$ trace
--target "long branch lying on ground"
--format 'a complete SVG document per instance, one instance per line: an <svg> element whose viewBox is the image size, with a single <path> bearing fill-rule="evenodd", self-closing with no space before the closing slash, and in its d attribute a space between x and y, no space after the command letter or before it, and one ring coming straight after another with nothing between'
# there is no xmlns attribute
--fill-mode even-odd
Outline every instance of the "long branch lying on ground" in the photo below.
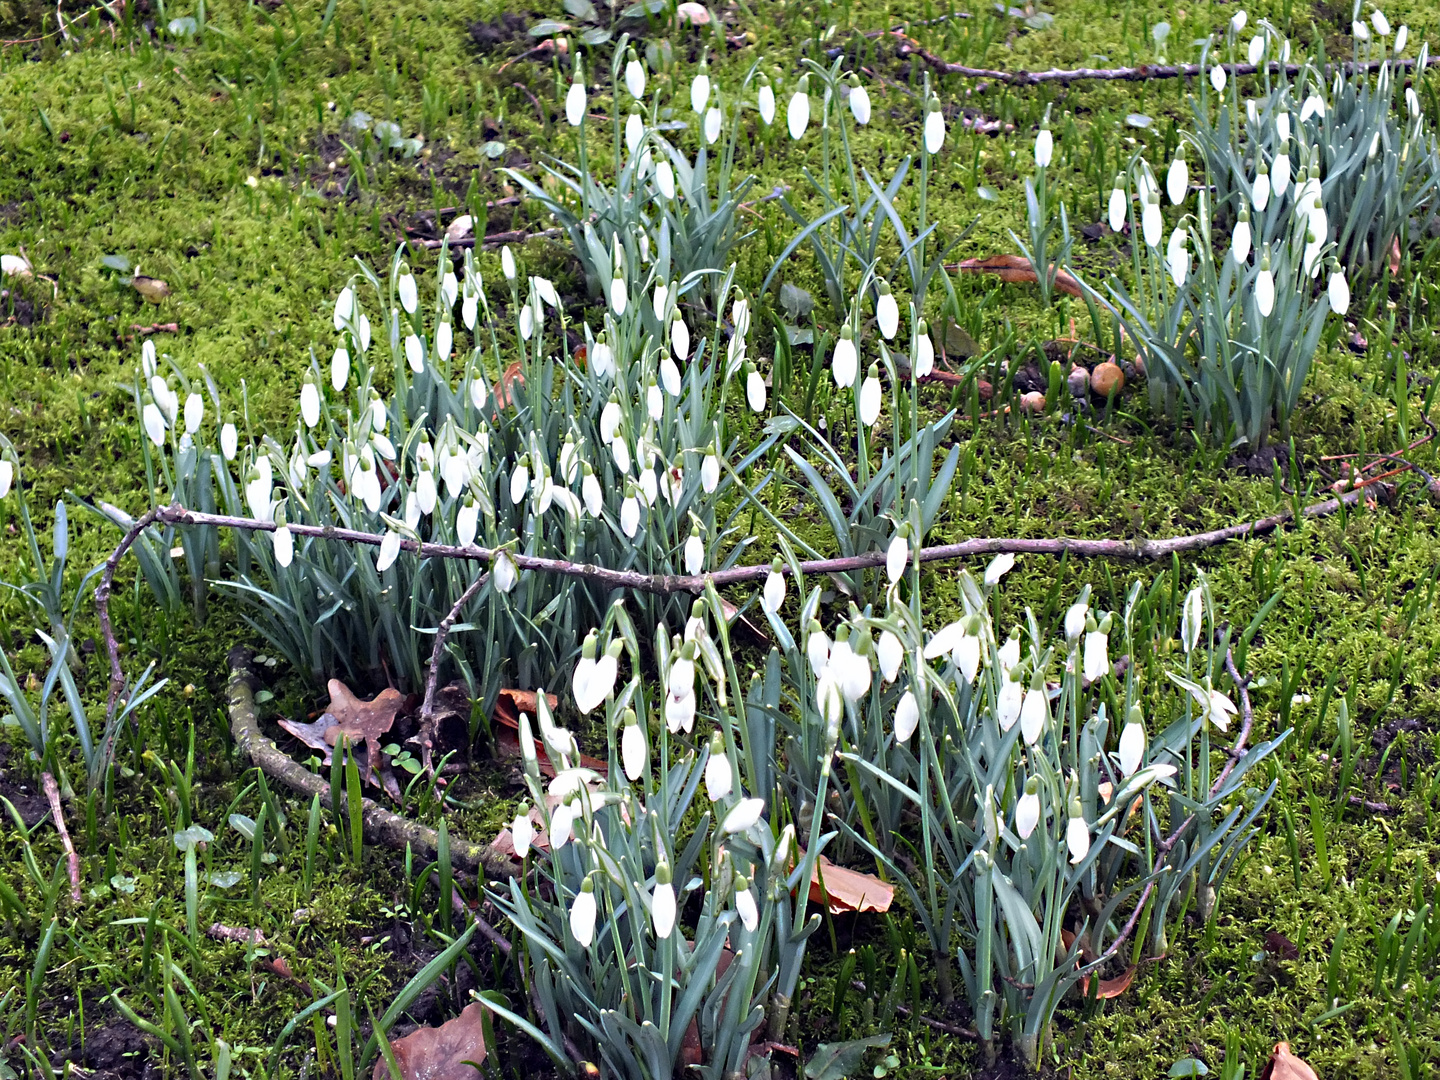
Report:
<svg viewBox="0 0 1440 1080"><path fill-rule="evenodd" d="M1035 72L976 68L949 62L925 49L901 31L889 30L873 32L866 37L895 37L901 42L897 50L900 57L916 56L938 72L1017 85L1066 84L1084 80L1126 81L1205 76L1214 65L1234 76L1267 73L1297 75L1306 65L1273 62L1259 64L1241 63L1224 63L1208 66L1193 64L1159 64L1114 68L1049 69ZM1412 69L1417 61L1409 59L1378 60L1321 65L1321 73L1328 79L1336 70L1347 74L1376 72L1388 63L1399 69ZM1427 66L1440 63L1438 56L1429 58Z"/></svg>

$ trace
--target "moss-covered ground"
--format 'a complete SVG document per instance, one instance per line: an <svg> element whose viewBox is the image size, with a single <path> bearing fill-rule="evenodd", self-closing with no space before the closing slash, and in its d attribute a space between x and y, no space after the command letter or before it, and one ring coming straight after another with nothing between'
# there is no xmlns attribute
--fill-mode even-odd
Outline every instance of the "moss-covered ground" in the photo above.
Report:
<svg viewBox="0 0 1440 1080"><path fill-rule="evenodd" d="M526 26L561 10L513 11L490 0L247 4L226 0L195 10L148 0L86 10L66 2L63 37L47 4L0 3L0 101L0 251L27 254L36 276L6 279L0 314L0 430L15 443L43 537L62 494L143 510L147 497L130 384L145 325L175 323L154 342L236 394L243 379L258 417L283 419L312 347L328 352L332 298L357 258L379 266L428 211L466 205L489 232L546 227L538 212L514 204L500 165L529 170L567 142L552 55L530 50ZM1325 1077L1428 1077L1440 1055L1435 944L1400 979L1376 973L1377 940L1398 912L1402 934L1440 885L1440 699L1437 511L1413 476L1378 504L1186 559L1179 582L1202 566L1228 619L1243 628L1274 593L1280 597L1247 651L1262 736L1296 730L1274 767L1281 786L1208 925L1191 927L1115 1001L1065 1006L1045 1067L1073 1077L1154 1078L1191 1055L1218 1069L1231 1032L1252 1072L1285 1039ZM111 811L87 819L82 766L73 762L67 817L84 860L82 903L62 902L45 969L34 964L50 911L27 869L17 822L0 820L1 875L12 893L0 939L0 1061L24 1075L45 1055L113 1076L183 1075L183 1065L118 1017L111 992L163 1025L162 956L183 970L176 1001L193 1023L227 1040L243 1075L315 1076L333 1067L323 1020L282 1032L322 983L360 985L377 1012L436 951L434 887L396 852L368 848L359 867L346 861L328 816L311 882L302 864L306 807L284 799L288 845L251 885L251 848L227 818L258 813L258 797L229 740L223 694L227 648L262 644L223 601L203 624L154 616L126 570L117 615L129 665L153 659L170 683L121 743ZM1126 537L1184 534L1265 515L1293 502L1280 483L1323 491L1327 455L1399 449L1416 434L1436 360L1431 317L1436 259L1417 244L1394 282L1359 293L1350 318L1368 346L1332 334L1294 419L1294 457L1285 476L1248 477L1149 410L1143 392L1126 391L1090 430L1054 420L958 419L966 461L934 542L976 535ZM680 88L704 49L722 87L762 57L784 100L802 57L844 48L869 77L876 119L856 140L855 158L882 179L916 146L923 68L871 32L899 26L947 60L1011 70L1151 61L1153 24L1168 21L1172 57L1229 20L1236 4L1056 0L1048 27L976 3L962 18L935 4L742 2L723 11L730 45L703 30L669 31ZM1008 89L929 73L951 123L929 205L943 235L979 220L957 257L1014 251L1036 122L1050 106L1059 148L1052 178L1078 225L1096 222L1114 170L1138 147L1165 162L1190 89L1180 80ZM1082 306L1042 311L1031 288L957 277L962 316L983 349L1009 338L1013 356L1089 322ZM815 938L794 1038L803 1051L837 1034L830 1019L834 974L851 940L889 941L877 924L841 920ZM1173 568L1058 564L1031 557L1014 573L1008 601L1047 611L1086 580L1113 592ZM762 192L784 184L811 211L801 168L817 151L750 116L739 156ZM199 923L259 928L267 951L187 933L184 863L170 835L188 814L216 836L200 860ZM963 1076L980 1067L972 1045L937 1031L898 1026L893 1046L903 1075ZM1280 0L1250 8L1297 37L1348 49L1349 5ZM486 840L512 810L515 791L501 770L469 779L455 829ZM514 980L484 949L411 1012L418 1022L449 1016L470 990ZM739 281L755 289L794 228L772 203L754 207L756 237L738 251ZM345 120L359 109L426 140L418 158L350 152ZM0 643L32 687L46 667L28 608L0 596ZM0 787L30 827L45 813L37 775L12 727ZM69 587L110 549L117 533L73 519ZM522 257L576 292L584 286L563 239L525 243ZM25 573L14 498L0 503L0 578ZM105 675L88 615L81 687L93 718L103 713ZM537 1056L509 1036L491 1061L499 1076L535 1071ZM1434 26L1434 9L1417 2L1386 12L1419 40ZM280 671L273 708L301 713L314 693ZM43 878L61 853L54 829L43 823L28 840ZM1107 238L1076 241L1082 269L1123 263ZM115 257L170 286L158 305L141 299ZM802 254L780 278L822 296L815 266ZM953 572L926 573L938 607L955 601ZM962 115L1001 123L999 134L962 131ZM1400 349L1417 386L1395 388ZM165 31L175 18L196 19L194 35ZM193 776L187 801L166 763ZM1354 724L1347 738L1336 725L1342 697ZM950 403L937 387L924 403L938 413ZM1411 459L1432 468L1429 444ZM499 256L477 256L494 277Z"/></svg>

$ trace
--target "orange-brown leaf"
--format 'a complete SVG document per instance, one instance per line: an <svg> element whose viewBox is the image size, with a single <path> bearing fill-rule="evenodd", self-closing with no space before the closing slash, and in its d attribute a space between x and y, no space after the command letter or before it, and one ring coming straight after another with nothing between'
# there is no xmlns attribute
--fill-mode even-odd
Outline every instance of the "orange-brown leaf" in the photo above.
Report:
<svg viewBox="0 0 1440 1080"><path fill-rule="evenodd" d="M873 875L834 864L822 854L817 860L811 879L809 898L816 902L828 902L829 911L833 914L868 911L882 913L890 909L895 888Z"/></svg>
<svg viewBox="0 0 1440 1080"><path fill-rule="evenodd" d="M518 384L522 389L526 383L521 370L521 362L516 361L506 368L501 378L493 387L493 392L497 409L503 410L509 407L513 402L513 387Z"/></svg>
<svg viewBox="0 0 1440 1080"><path fill-rule="evenodd" d="M336 725L324 731L324 739L332 747L337 745L342 736L351 744L363 741L367 749L367 779L374 781L380 760L379 737L389 731L405 700L404 695L393 688L387 688L368 701L359 699L341 680L331 679L327 684L331 700L327 711L336 719Z"/></svg>
<svg viewBox="0 0 1440 1080"><path fill-rule="evenodd" d="M1003 281L1017 283L1036 283L1038 278L1029 261L1022 256L1010 254L1003 254L981 259L966 259L959 263L957 268L962 271L997 274ZM1055 287L1072 296L1083 298L1084 294L1077 280L1065 270L1056 270Z"/></svg>
<svg viewBox="0 0 1440 1080"><path fill-rule="evenodd" d="M1318 1080L1317 1074L1308 1064L1292 1053L1288 1042L1283 1041L1276 1044L1271 1058L1260 1075L1260 1080Z"/></svg>
<svg viewBox="0 0 1440 1080"><path fill-rule="evenodd" d="M1122 974L1111 979L1100 979L1096 995L1100 999L1112 999L1119 996L1127 990L1133 981L1137 970L1136 965L1130 965ZM1090 976L1082 978L1082 991L1088 999L1090 992Z"/></svg>
<svg viewBox="0 0 1440 1080"><path fill-rule="evenodd" d="M478 1068L487 1055L484 1033L484 1006L477 1001L466 1006L458 1016L437 1028L423 1027L391 1043L403 1080L478 1080L482 1075ZM390 1074L387 1062L383 1056L375 1064L372 1080L389 1080Z"/></svg>
<svg viewBox="0 0 1440 1080"><path fill-rule="evenodd" d="M1392 277L1399 277L1401 265L1401 252L1398 235L1398 233L1393 239L1388 259L1388 267Z"/></svg>

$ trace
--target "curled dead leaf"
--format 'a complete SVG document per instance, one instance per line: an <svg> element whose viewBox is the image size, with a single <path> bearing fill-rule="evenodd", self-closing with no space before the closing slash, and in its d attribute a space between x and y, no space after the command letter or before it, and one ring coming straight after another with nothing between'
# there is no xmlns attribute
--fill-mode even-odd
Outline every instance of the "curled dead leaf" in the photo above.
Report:
<svg viewBox="0 0 1440 1080"><path fill-rule="evenodd" d="M392 1049L403 1080L477 1080L483 1075L479 1067L488 1054L484 1034L485 1009L481 1003L475 1002L466 1006L459 1015L438 1027L422 1027L392 1042ZM388 1064L382 1054L375 1066L372 1080L391 1080Z"/></svg>
<svg viewBox="0 0 1440 1080"><path fill-rule="evenodd" d="M379 737L389 731L405 700L404 695L393 688L387 688L368 701L360 699L339 679L331 679L327 685L331 699L328 712L336 721L335 725L324 732L324 741L331 746L336 746L342 736L350 743L364 742L368 753L368 772L374 772L380 759Z"/></svg>
<svg viewBox="0 0 1440 1080"><path fill-rule="evenodd" d="M1260 1074L1259 1080L1318 1080L1317 1074L1307 1063L1292 1053L1289 1042L1282 1041L1276 1044L1270 1060Z"/></svg>
<svg viewBox="0 0 1440 1080"><path fill-rule="evenodd" d="M894 888L874 875L854 870L835 864L822 854L818 857L811 879L809 899L816 902L827 902L831 914L850 912L871 912L882 913L888 911L893 900Z"/></svg>
<svg viewBox="0 0 1440 1080"><path fill-rule="evenodd" d="M957 270L968 272L995 273L1004 281L1018 283L1036 283L1038 278L1029 261L1020 255L1003 254L981 259L965 259L955 266ZM1054 287L1072 296L1083 299L1084 294L1077 280L1065 270L1057 270Z"/></svg>

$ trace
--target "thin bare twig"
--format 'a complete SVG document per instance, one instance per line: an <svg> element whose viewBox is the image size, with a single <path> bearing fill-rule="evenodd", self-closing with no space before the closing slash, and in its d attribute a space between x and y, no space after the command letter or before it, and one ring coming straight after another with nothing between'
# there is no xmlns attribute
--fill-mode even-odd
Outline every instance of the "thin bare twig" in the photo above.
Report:
<svg viewBox="0 0 1440 1080"><path fill-rule="evenodd" d="M109 611L109 599L113 584L116 569L120 560L143 532L160 517L162 508L157 507L151 509L135 521L105 563L100 582L95 591L96 607L102 633L107 649L110 668L110 684L107 708L107 730L111 729L111 724L119 697L125 686L124 672L119 659L118 643L114 634Z"/></svg>
<svg viewBox="0 0 1440 1080"><path fill-rule="evenodd" d="M1051 83L1067 84L1083 80L1126 81L1205 76L1211 68L1195 64L1160 64L1113 68L1050 69L1033 72L977 68L949 62L929 52L902 32L892 30L875 33L877 37L891 36L899 40L898 55L918 58L940 73L993 81L1020 86L1033 86ZM1387 62L1402 70L1412 69L1416 62L1407 58L1383 61L1347 62L1314 66L1328 80L1337 70L1347 74L1379 71ZM1277 61L1258 65L1246 63L1223 63L1218 65L1230 75L1239 76L1267 72L1278 75L1282 70L1289 75L1297 75L1308 65L1282 64ZM1440 63L1440 57L1431 57L1427 64Z"/></svg>
<svg viewBox="0 0 1440 1080"><path fill-rule="evenodd" d="M1072 538L976 538L952 544L925 547L917 553L920 562L950 561L1002 553L1110 559L1133 562L1151 562L1273 532L1295 519L1295 511L1289 508L1263 518L1202 533L1163 539L1091 540ZM519 569L585 579L611 587L661 594L701 593L710 581L719 587L760 582L770 573L769 563L741 566L699 575L648 574L513 552L510 556ZM206 525L256 531L275 531L275 522L193 511L176 503L150 511L142 521L147 525L155 521L176 525ZM879 550L847 557L808 560L783 568L782 573L846 573L882 566L887 552ZM471 545L442 544L402 539L401 548L418 556L488 562L495 558L497 550ZM383 534L297 523L287 526L296 535L373 546L381 545ZM1320 518L1361 500L1365 493L1360 487L1300 509L1301 519ZM112 565L138 534L139 522L107 563L107 577L101 579L103 590L113 578ZM112 676L118 669L118 653L112 665Z"/></svg>
<svg viewBox="0 0 1440 1080"><path fill-rule="evenodd" d="M467 587L437 627L420 715L420 729L416 739L422 751L422 764L427 775L433 775L432 755L434 740L434 700L439 672L448 635L464 608L480 590L489 578L489 573L481 573Z"/></svg>
<svg viewBox="0 0 1440 1080"><path fill-rule="evenodd" d="M56 830L60 837L67 860L68 871L72 887L71 893L73 901L78 904L81 899L79 857L72 843L64 817L57 784L53 776L48 770L42 773L42 784L52 815Z"/></svg>

